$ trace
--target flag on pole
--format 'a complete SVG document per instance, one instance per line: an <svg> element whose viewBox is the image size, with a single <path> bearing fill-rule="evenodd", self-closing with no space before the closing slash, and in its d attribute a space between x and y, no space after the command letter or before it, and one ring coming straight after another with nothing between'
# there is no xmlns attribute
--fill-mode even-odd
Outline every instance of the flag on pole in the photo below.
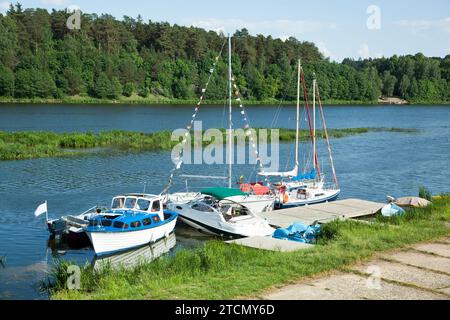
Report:
<svg viewBox="0 0 450 320"><path fill-rule="evenodd" d="M38 206L38 207L35 211L35 217L37 217L45 213L47 213L47 202L46 202L42 204Z"/></svg>

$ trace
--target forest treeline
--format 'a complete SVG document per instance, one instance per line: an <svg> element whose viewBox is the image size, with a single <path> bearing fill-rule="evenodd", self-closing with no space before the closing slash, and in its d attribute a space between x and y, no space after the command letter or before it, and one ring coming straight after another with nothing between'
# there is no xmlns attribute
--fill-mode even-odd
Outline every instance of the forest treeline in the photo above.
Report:
<svg viewBox="0 0 450 320"><path fill-rule="evenodd" d="M189 100L197 99L207 80L216 57L224 45L225 39L223 35L193 27L187 27L143 20L140 16L136 18L126 17L119 21L111 15L82 14L80 31L67 29L66 22L71 14L65 11L48 11L44 9L23 9L20 4L14 4L4 15L0 15L0 97L23 98L61 98L71 96L82 96L103 99L119 99L123 97L152 97ZM313 43L290 38L285 41L262 35L252 36L245 28L233 34L233 52L232 57L233 71L245 99L255 101L296 100L296 65L298 58L302 59L308 82L316 74L323 100L360 101L374 102L381 96L397 96L413 102L441 102L450 100L450 54L443 58L429 58L422 54L363 60L346 59L341 63L331 62L322 55ZM225 49L207 91L206 99L219 100L226 98L227 78L227 62Z"/></svg>

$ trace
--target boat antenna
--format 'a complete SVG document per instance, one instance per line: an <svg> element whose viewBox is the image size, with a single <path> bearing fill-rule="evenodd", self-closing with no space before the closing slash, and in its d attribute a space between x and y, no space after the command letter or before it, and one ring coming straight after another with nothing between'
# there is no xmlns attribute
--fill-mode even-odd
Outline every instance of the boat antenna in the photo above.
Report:
<svg viewBox="0 0 450 320"><path fill-rule="evenodd" d="M316 76L314 72L313 74L313 157L314 169L317 169L317 165L316 160L317 162L316 143Z"/></svg>
<svg viewBox="0 0 450 320"><path fill-rule="evenodd" d="M296 167L298 170L299 164L299 140L300 120L300 87L301 67L301 59L299 59L298 62L298 72L297 93L297 108L296 113L297 111L296 118L296 157L295 159L296 163Z"/></svg>
<svg viewBox="0 0 450 320"><path fill-rule="evenodd" d="M229 157L229 188L232 188L232 172L233 152L233 143L232 139L233 135L232 130L232 77L231 56L231 37L229 33L228 35L228 52L229 74L229 80L228 78L229 86L229 97L228 95L229 103Z"/></svg>

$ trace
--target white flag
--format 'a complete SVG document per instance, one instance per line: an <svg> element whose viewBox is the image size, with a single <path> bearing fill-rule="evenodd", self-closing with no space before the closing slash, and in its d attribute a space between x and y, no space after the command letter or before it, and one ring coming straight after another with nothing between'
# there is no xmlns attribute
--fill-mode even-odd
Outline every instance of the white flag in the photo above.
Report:
<svg viewBox="0 0 450 320"><path fill-rule="evenodd" d="M45 213L47 213L47 202L46 202L42 204L38 206L38 207L35 211L35 217L37 217Z"/></svg>

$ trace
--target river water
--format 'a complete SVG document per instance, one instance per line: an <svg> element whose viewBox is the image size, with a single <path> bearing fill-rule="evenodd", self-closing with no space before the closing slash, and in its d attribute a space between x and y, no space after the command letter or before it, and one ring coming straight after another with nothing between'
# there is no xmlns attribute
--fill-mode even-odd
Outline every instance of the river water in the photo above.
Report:
<svg viewBox="0 0 450 320"><path fill-rule="evenodd" d="M48 245L48 235L43 217L35 218L33 213L38 204L48 200L50 217L79 213L95 205L108 205L112 197L121 193L142 192L159 193L167 182L168 172L173 168L169 152L124 153L111 150L104 150L79 157L0 162L0 256L6 256L5 266L0 266L0 299L46 299L47 295L39 293L39 281L45 277L55 258L69 259L83 263L93 259L93 250L52 250ZM384 202L386 195L401 196L416 195L420 186L426 186L434 193L449 192L450 170L450 106L337 106L325 108L328 128L350 128L363 127L386 128L414 128L418 132L374 132L331 140L336 168L342 192L341 199L354 197ZM192 117L193 108L185 106L157 106L111 105L106 106L2 105L0 109L0 131L37 131L42 130L59 132L116 130L114 129L148 132L185 128ZM276 127L295 128L295 107L256 106L247 108L252 127ZM219 106L204 106L197 119L202 120L204 128L222 128L227 126L226 108ZM220 176L227 176L227 165L191 165L185 167L183 173ZM193 247L204 239L201 235L182 227L177 230L177 248ZM173 190L196 189L206 186L222 185L222 181L189 180L177 176ZM292 169L294 145L289 143L280 145L280 156L281 170ZM255 165L235 165L234 170L235 181L242 175L249 179L255 179ZM325 147L319 150L324 171L329 171ZM237 112L233 115L235 127L242 127L241 115ZM310 157L306 151L301 156L301 161ZM308 144L302 143L301 150L307 150Z"/></svg>

